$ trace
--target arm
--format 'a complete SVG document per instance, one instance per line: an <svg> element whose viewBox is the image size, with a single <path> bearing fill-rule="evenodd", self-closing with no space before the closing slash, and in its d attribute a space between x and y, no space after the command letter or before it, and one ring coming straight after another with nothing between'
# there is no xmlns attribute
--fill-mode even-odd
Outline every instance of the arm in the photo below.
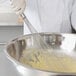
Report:
<svg viewBox="0 0 76 76"><path fill-rule="evenodd" d="M76 0L75 0L73 5L72 8L71 18L72 30L73 33L76 33Z"/></svg>

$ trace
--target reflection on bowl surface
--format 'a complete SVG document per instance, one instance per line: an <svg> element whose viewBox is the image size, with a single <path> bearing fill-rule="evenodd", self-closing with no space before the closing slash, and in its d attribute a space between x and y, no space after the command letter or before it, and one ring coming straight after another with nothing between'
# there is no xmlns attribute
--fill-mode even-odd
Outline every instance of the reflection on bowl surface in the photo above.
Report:
<svg viewBox="0 0 76 76"><path fill-rule="evenodd" d="M76 35L72 34L53 34L41 33L41 35L43 39L48 44L46 45L50 46L50 49L44 49L46 50L39 48L41 47L36 46L35 41L34 43L34 38L32 37L36 34L33 35L29 34L31 35L26 35L19 38L15 39L8 43L7 48L6 46L6 51L8 54L10 56L23 65L30 66L32 68L38 69L39 70L51 72L51 71L54 72L72 73L76 73L76 51L75 53L76 49Z"/></svg>

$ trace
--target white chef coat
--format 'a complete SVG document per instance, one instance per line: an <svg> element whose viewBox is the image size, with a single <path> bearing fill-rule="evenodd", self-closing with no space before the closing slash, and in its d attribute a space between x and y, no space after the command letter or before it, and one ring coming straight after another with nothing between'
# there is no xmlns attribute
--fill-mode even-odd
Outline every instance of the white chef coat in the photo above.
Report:
<svg viewBox="0 0 76 76"><path fill-rule="evenodd" d="M35 28L38 32L51 32L66 33L71 33L71 25L76 31L76 0L27 0L26 5L25 13L27 17L31 23ZM24 34L28 34L29 32L28 28L27 27L25 23L24 26Z"/></svg>

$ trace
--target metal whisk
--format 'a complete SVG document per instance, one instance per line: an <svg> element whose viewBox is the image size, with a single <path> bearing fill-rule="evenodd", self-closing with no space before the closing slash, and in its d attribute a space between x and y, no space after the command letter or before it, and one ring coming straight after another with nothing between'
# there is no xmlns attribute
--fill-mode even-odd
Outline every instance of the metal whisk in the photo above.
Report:
<svg viewBox="0 0 76 76"><path fill-rule="evenodd" d="M34 41L39 48L40 46L40 48L45 50L48 49L49 49L49 47L46 42L45 42L37 31L32 25L29 21L24 13L25 7L26 7L26 3L25 0L21 0L20 1L20 5L18 1L20 0L18 0L10 0L12 8L13 8L15 12L21 16L29 29L32 34L36 33L36 35L33 35Z"/></svg>

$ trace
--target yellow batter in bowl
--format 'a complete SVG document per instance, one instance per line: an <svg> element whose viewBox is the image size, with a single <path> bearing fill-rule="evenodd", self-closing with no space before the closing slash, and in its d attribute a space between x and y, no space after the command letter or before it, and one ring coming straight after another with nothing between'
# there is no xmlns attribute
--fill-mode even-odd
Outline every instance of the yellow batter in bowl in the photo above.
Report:
<svg viewBox="0 0 76 76"><path fill-rule="evenodd" d="M24 50L22 55L20 59L20 62L24 64L27 64L32 67L40 70L50 71L51 73L51 71L56 72L62 72L71 73L69 72L73 73L76 73L76 59L73 58L67 55L62 53L59 55L52 52L50 54L47 52L46 51L48 50L44 51L44 54L42 50L38 49L27 49L25 50Z"/></svg>

